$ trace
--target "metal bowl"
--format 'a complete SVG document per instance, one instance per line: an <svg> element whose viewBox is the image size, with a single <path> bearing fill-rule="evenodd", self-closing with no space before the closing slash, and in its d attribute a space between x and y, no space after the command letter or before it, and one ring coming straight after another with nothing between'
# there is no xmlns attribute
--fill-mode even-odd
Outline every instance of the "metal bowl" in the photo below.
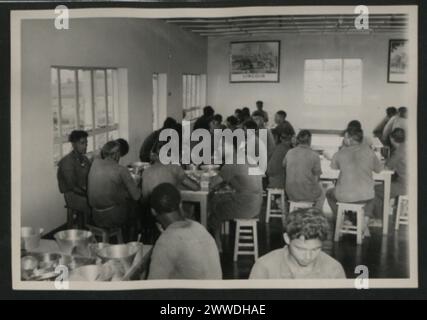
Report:
<svg viewBox="0 0 427 320"><path fill-rule="evenodd" d="M41 228L23 227L21 229L21 249L30 250L34 249L38 247L40 243L41 235L45 229Z"/></svg>
<svg viewBox="0 0 427 320"><path fill-rule="evenodd" d="M85 266L79 267L74 270L70 273L70 281L101 281L103 269L103 267L98 265L87 265Z"/></svg>
<svg viewBox="0 0 427 320"><path fill-rule="evenodd" d="M118 262L123 266L126 272L131 267L136 255L139 251L139 247L137 246L125 244L121 244L117 245L112 245L102 249L97 253L103 263L108 262L112 260Z"/></svg>
<svg viewBox="0 0 427 320"><path fill-rule="evenodd" d="M218 170L220 167L220 165L206 164L204 165L200 165L200 169L204 171L211 171Z"/></svg>
<svg viewBox="0 0 427 320"><path fill-rule="evenodd" d="M56 240L61 251L66 254L72 254L74 251L81 254L85 255L89 255L88 247L89 243L93 240L93 236L92 232L84 230L74 229L69 229L71 230L66 230L58 232L54 235L55 240Z"/></svg>
<svg viewBox="0 0 427 320"><path fill-rule="evenodd" d="M28 271L32 272L34 270L38 267L39 262L37 258L33 256L26 256L22 258L21 259L21 270L26 272Z"/></svg>
<svg viewBox="0 0 427 320"><path fill-rule="evenodd" d="M98 242L100 243L93 243L89 244L89 250L91 254L91 256L95 257L99 254L98 253L100 250L109 246L111 246L111 244L102 242Z"/></svg>
<svg viewBox="0 0 427 320"><path fill-rule="evenodd" d="M31 255L36 258L38 261L38 267L42 269L48 268L52 268L56 267L59 263L61 256L60 254L52 253L35 253Z"/></svg>
<svg viewBox="0 0 427 320"><path fill-rule="evenodd" d="M67 255L62 255L59 261L59 265L63 265L67 267L71 270L73 270L80 267L93 264L96 262L96 258L83 257L79 257Z"/></svg>

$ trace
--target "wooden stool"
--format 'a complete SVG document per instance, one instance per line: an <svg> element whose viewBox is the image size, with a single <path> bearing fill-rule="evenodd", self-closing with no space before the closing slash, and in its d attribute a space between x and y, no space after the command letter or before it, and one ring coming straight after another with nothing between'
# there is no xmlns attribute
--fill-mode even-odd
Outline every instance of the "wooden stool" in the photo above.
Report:
<svg viewBox="0 0 427 320"><path fill-rule="evenodd" d="M400 225L408 225L409 220L408 209L408 196L406 195L402 195L398 197L398 202L396 214L395 230L399 230Z"/></svg>
<svg viewBox="0 0 427 320"><path fill-rule="evenodd" d="M258 257L258 244L257 225L258 219L235 219L236 225L236 231L235 240L233 261L237 261L239 255L253 255L256 261ZM241 250L241 248L252 248L252 250ZM250 240L250 242L241 242L241 240Z"/></svg>
<svg viewBox="0 0 427 320"><path fill-rule="evenodd" d="M341 234L345 233L350 234L356 234L357 238L357 244L362 244L363 235L364 215L364 208L365 204L343 203L337 203L338 207L334 241L337 242L339 241ZM345 215L345 211L349 211L356 212L357 216L357 221L356 226L343 226Z"/></svg>
<svg viewBox="0 0 427 320"><path fill-rule="evenodd" d="M310 208L314 206L314 202L310 202L302 201L299 202L289 201L289 212L292 212L298 209Z"/></svg>
<svg viewBox="0 0 427 320"><path fill-rule="evenodd" d="M117 228L107 229L87 224L86 226L94 235L95 236L101 237L103 243L109 243L110 239L114 237L116 237L118 244L120 244L124 242L121 228Z"/></svg>
<svg viewBox="0 0 427 320"><path fill-rule="evenodd" d="M283 218L283 217L285 213L285 194L284 189L276 188L267 188L267 202L265 223L269 223L270 218L276 217L279 218ZM271 202L273 198L274 195L278 195L280 196L281 208L279 209L271 209Z"/></svg>

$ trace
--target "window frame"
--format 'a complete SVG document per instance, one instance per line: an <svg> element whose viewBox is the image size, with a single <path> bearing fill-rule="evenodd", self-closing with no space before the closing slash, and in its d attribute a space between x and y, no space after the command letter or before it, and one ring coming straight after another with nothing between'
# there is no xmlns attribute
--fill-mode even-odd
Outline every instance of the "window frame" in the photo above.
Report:
<svg viewBox="0 0 427 320"><path fill-rule="evenodd" d="M54 150L56 145L60 145L58 161L54 153L55 165L65 155L63 150L64 144L69 143L68 139L68 135L64 134L62 124L63 119L62 112L63 107L62 98L62 93L61 70L73 71L74 75L74 97L76 121L76 127L72 130L85 130L88 134L88 138L92 139L93 143L93 152L101 147L96 145L96 136L104 134L108 137L109 132L119 131L119 112L115 115L118 104L117 88L118 84L118 68L110 67L88 67L56 65L50 67L51 73L56 72L58 96L58 125L59 137L53 137ZM80 117L80 107L81 109L80 96L79 71L90 71L90 91L91 125L91 129L86 130L81 126ZM104 80L105 113L106 119L106 125L101 127L97 127L96 120L96 109L95 72L102 71ZM110 107L117 121L109 125L109 115ZM111 86L112 92L109 93L108 71L111 71ZM110 102L109 94L112 98ZM51 82L52 85L52 77Z"/></svg>
<svg viewBox="0 0 427 320"><path fill-rule="evenodd" d="M183 92L183 96L182 101L183 105L182 110L185 112L187 120L193 121L194 120L201 116L203 105L203 100L205 100L203 92L207 89L203 88L203 84L206 87L206 74L187 73L183 73L182 76Z"/></svg>
<svg viewBox="0 0 427 320"><path fill-rule="evenodd" d="M336 106L353 107L362 105L363 91L363 59L358 57L348 57L344 58L343 57L339 58L304 58L304 64L303 87L303 101L305 105L319 107ZM310 60L317 60L322 62L322 79L324 79L325 65L325 61L330 60L340 60L340 69L341 77L339 93L340 99L339 103L323 103L323 96L320 103L307 102L306 93L306 62ZM360 61L360 93L358 101L351 104L343 102L349 99L344 97L344 91L346 78L345 77L345 60L356 60ZM322 91L322 97L324 94Z"/></svg>

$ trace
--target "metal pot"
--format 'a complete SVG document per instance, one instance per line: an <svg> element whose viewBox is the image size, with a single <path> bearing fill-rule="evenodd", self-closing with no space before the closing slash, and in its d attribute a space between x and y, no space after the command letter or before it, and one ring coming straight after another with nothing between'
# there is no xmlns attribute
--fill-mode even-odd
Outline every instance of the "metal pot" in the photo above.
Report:
<svg viewBox="0 0 427 320"><path fill-rule="evenodd" d="M132 265L136 255L140 249L138 246L125 244L120 244L118 245L112 245L102 249L98 253L98 257L100 257L102 262L105 263L111 261L118 263L123 267L125 272L126 272L130 269Z"/></svg>
<svg viewBox="0 0 427 320"><path fill-rule="evenodd" d="M88 245L94 240L92 232L84 230L70 229L71 230L66 230L58 232L54 235L55 240L56 240L61 251L66 254L72 254L77 253L85 256L89 255Z"/></svg>
<svg viewBox="0 0 427 320"><path fill-rule="evenodd" d="M39 247L41 236L45 229L41 228L37 229L36 228L28 227L22 227L21 230L21 249L24 249L28 251L36 248Z"/></svg>

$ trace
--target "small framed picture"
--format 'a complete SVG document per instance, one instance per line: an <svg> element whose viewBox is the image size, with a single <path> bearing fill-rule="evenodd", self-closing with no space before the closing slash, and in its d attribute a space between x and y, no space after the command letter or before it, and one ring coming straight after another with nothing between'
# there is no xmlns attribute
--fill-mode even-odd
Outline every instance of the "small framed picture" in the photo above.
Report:
<svg viewBox="0 0 427 320"><path fill-rule="evenodd" d="M409 60L408 51L408 44L407 40L403 39L391 39L389 42L388 70L388 83L404 83L408 82L408 58Z"/></svg>
<svg viewBox="0 0 427 320"><path fill-rule="evenodd" d="M230 42L230 82L279 82L280 58L280 41L248 41L244 42Z"/></svg>

